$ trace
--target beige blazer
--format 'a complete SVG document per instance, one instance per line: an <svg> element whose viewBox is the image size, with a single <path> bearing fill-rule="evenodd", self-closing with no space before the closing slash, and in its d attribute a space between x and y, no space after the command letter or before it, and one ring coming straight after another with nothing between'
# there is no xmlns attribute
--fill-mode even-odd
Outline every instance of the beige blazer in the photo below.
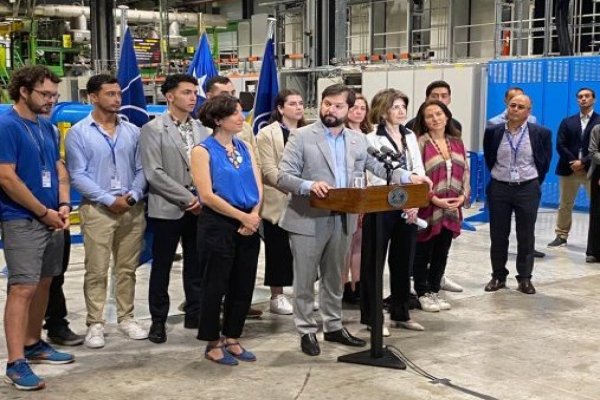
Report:
<svg viewBox="0 0 600 400"><path fill-rule="evenodd" d="M256 135L256 141L258 153L258 164L263 176L263 201L260 213L260 217L274 224L278 223L288 200L288 195L276 187L279 170L278 165L282 158L284 147L284 137L279 122L275 122L262 128Z"/></svg>
<svg viewBox="0 0 600 400"><path fill-rule="evenodd" d="M249 147L255 160L258 164L259 160L259 154L257 149L257 145L256 138L253 131L252 126L246 122L244 122L242 131L236 135L239 139L243 140Z"/></svg>

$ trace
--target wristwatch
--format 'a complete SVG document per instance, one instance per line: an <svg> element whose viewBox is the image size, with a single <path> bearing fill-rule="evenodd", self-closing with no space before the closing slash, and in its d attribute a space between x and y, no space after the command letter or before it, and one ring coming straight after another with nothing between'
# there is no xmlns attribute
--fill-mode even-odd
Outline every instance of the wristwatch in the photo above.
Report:
<svg viewBox="0 0 600 400"><path fill-rule="evenodd" d="M127 198L127 204L130 206L134 206L137 202L137 200L133 197L131 196Z"/></svg>

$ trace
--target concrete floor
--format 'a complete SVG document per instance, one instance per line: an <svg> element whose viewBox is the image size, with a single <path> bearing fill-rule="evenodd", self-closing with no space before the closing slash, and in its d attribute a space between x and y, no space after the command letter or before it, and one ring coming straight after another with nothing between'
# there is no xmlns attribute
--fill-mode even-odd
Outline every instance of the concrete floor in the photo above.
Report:
<svg viewBox="0 0 600 400"><path fill-rule="evenodd" d="M587 214L576 214L568 247L552 250L544 248L553 237L554 211L541 210L536 231L537 248L548 253L545 259L537 260L533 281L539 293L531 297L517 292L514 278L515 238L511 240L509 289L490 294L482 290L490 275L488 225L479 225L476 232L464 232L452 245L447 274L465 287L464 293L444 293L453 306L452 310L438 313L413 312L412 317L426 327L425 333L391 328L392 336L384 341L398 348L419 367L438 378L446 378L459 388L432 382L411 369L400 371L338 363L336 357L352 352L352 348L321 341L322 356L310 358L301 353L291 317L265 313L263 319L246 323L243 344L257 354L258 362L230 368L217 365L203 359L204 343L196 340L194 331L184 329L177 307L182 299L180 263L175 264L171 283L172 315L169 319L168 341L164 344L127 340L116 331L114 302L107 307L108 333L105 349L92 350L85 347L69 348L77 357L76 363L64 366L34 366L35 371L47 379L47 389L33 393L20 392L0 383L0 399L142 399L404 399L520 399L600 399L600 351L598 315L600 311L600 264L584 263L587 234ZM72 329L85 333L85 309L82 292L83 247L73 247L66 287ZM145 326L149 326L147 299L148 266L141 266L138 274L136 313ZM358 322L359 313L355 308L344 311L345 324L351 331L365 338L369 335ZM261 258L255 301L259 307L268 310L267 289L262 286L263 264ZM0 359L7 357L3 331L0 335ZM0 304L6 296L5 285L0 283Z"/></svg>

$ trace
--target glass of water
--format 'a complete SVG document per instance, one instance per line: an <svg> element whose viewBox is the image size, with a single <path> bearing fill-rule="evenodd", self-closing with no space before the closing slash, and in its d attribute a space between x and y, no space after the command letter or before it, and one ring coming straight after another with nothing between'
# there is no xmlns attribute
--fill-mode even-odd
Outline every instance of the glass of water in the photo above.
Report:
<svg viewBox="0 0 600 400"><path fill-rule="evenodd" d="M365 173L361 171L359 172L354 172L353 177L353 187L356 188L365 188L366 186L366 180Z"/></svg>

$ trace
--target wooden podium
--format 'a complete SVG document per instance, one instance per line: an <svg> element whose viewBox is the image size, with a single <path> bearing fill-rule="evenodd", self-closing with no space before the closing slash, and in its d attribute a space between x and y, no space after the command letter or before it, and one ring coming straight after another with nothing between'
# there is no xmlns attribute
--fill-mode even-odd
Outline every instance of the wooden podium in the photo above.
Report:
<svg viewBox="0 0 600 400"><path fill-rule="evenodd" d="M406 185L375 186L364 188L330 189L326 198L319 198L311 192L310 203L312 207L347 213L364 214L370 221L364 225L371 227L368 232L363 231L362 242L361 269L375 269L375 291L368 300L372 311L370 350L360 352L338 357L338 362L344 362L399 369L406 369L406 364L387 348L383 346L383 272L385 261L385 253L382 241L382 212L427 206L429 202L428 193L429 189L427 184L410 184Z"/></svg>

